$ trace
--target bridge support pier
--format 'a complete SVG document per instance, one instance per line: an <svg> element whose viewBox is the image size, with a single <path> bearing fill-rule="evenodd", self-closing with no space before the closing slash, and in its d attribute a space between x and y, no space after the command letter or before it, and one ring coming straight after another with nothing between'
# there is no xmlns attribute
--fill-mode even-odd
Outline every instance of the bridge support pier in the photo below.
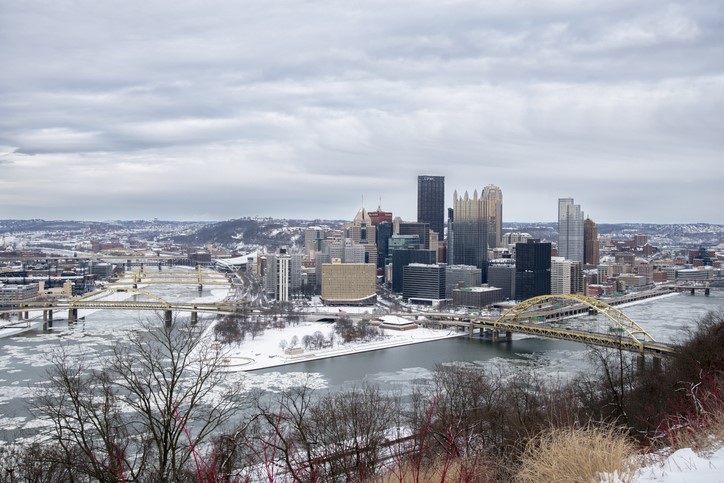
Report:
<svg viewBox="0 0 724 483"><path fill-rule="evenodd" d="M78 315L78 309L76 308L69 308L68 313L68 324L73 323L77 321Z"/></svg>
<svg viewBox="0 0 724 483"><path fill-rule="evenodd" d="M172 311L170 310L165 310L164 313L164 322L166 327L171 327L172 325Z"/></svg>
<svg viewBox="0 0 724 483"><path fill-rule="evenodd" d="M190 323L195 326L198 322L198 312L194 311L192 311L191 314L191 319ZM195 306L194 308L196 308Z"/></svg>
<svg viewBox="0 0 724 483"><path fill-rule="evenodd" d="M695 295L695 290L693 287L690 291L691 296L692 295Z"/></svg>
<svg viewBox="0 0 724 483"><path fill-rule="evenodd" d="M704 294L705 296L709 296L710 294L710 288L705 288L704 290Z"/></svg>
<svg viewBox="0 0 724 483"><path fill-rule="evenodd" d="M644 355L639 353L636 357L636 368L638 373L640 373L644 372L646 359Z"/></svg>
<svg viewBox="0 0 724 483"><path fill-rule="evenodd" d="M636 357L636 369L638 373L644 372L650 370L655 373L660 372L661 368L661 358L651 356L651 360L649 364L646 357L644 354L638 354Z"/></svg>

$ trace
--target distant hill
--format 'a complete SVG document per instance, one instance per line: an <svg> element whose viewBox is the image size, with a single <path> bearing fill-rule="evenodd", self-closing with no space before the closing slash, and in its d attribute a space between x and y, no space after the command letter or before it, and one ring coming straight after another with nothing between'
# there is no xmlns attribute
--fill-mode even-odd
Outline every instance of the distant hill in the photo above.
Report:
<svg viewBox="0 0 724 483"><path fill-rule="evenodd" d="M59 232L74 233L86 240L124 234L140 239L174 242L192 247L197 247L212 244L239 251L266 250L273 251L285 245L293 250L303 250L304 232L308 227L318 226L328 230L338 230L350 221L336 220L313 220L254 218L240 218L218 222L191 222L150 220L102 221L44 220L40 219L22 220L0 220L0 234L23 232ZM638 233L648 235L654 245L695 248L700 246L715 247L724 243L724 225L699 223L687 224L648 224L623 223L619 224L598 224L599 234L624 239ZM546 241L557 242L557 222L536 222L522 223L510 222L504 224L503 232L517 231L530 233L533 237Z"/></svg>
<svg viewBox="0 0 724 483"><path fill-rule="evenodd" d="M622 223L618 224L597 224L598 234L621 239L631 238L634 234L643 234L648 235L652 243L675 245L685 247L715 247L724 243L724 225L700 223L684 224L655 224ZM534 238L538 238L544 241L558 241L557 222L542 222L540 223L505 223L503 232L518 231L530 233Z"/></svg>
<svg viewBox="0 0 724 483"><path fill-rule="evenodd" d="M262 249L273 251L283 246L287 246L292 250L302 250L304 246L304 237L305 231L308 227L317 226L327 229L340 229L345 222L336 220L291 220L264 218L240 218L206 225L191 234L173 237L174 242L197 246L209 244L213 244L240 251L248 251Z"/></svg>

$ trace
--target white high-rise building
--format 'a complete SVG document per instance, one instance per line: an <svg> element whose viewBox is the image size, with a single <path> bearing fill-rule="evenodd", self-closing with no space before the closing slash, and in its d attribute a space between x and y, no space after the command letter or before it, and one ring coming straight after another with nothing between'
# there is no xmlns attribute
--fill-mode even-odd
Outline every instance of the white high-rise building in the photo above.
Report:
<svg viewBox="0 0 724 483"><path fill-rule="evenodd" d="M286 254L280 254L276 259L277 262L276 275L275 299L282 302L289 301L289 291L291 275L291 257Z"/></svg>
<svg viewBox="0 0 724 483"><path fill-rule="evenodd" d="M267 293L273 295L274 299L281 302L289 301L290 295L301 288L301 278L302 254L289 254L286 248L280 248L278 253L267 255L266 288Z"/></svg>
<svg viewBox="0 0 724 483"><path fill-rule="evenodd" d="M558 255L567 259L583 262L584 258L584 214L579 205L575 204L573 198L560 198L558 209Z"/></svg>
<svg viewBox="0 0 724 483"><path fill-rule="evenodd" d="M484 186L481 197L485 204L485 215L488 225L488 249L498 248L502 246L502 206L503 198L501 189L493 184Z"/></svg>

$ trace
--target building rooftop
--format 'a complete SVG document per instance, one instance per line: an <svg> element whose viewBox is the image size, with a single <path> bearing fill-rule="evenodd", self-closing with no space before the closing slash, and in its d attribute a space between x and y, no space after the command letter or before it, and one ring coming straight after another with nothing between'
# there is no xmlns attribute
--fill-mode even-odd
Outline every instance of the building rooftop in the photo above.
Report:
<svg viewBox="0 0 724 483"><path fill-rule="evenodd" d="M476 287L465 287L454 290L458 290L468 292L482 292L498 290L502 290L501 288L495 287L491 287L480 286Z"/></svg>

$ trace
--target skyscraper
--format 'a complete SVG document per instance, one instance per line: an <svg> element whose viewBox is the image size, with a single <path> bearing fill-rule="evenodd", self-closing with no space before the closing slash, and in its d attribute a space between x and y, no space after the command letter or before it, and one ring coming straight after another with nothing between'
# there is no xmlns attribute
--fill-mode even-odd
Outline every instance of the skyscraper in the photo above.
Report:
<svg viewBox="0 0 724 483"><path fill-rule="evenodd" d="M368 213L370 219L372 224L376 226L382 222L387 222L392 223L393 219L393 213L391 212L382 211L381 207L378 205L377 211L369 212Z"/></svg>
<svg viewBox="0 0 724 483"><path fill-rule="evenodd" d="M584 258L583 263L590 265L598 265L600 262L600 250L598 238L597 224L587 217L584 223Z"/></svg>
<svg viewBox="0 0 724 483"><path fill-rule="evenodd" d="M389 240L392 236L393 232L393 226L391 222L384 221L376 224L376 235L377 239L376 242L378 254L377 264L377 268L382 269L385 265L385 260L388 255Z"/></svg>
<svg viewBox="0 0 724 483"><path fill-rule="evenodd" d="M551 257L551 294L581 294L584 292L582 267L581 262L565 259L562 257Z"/></svg>
<svg viewBox="0 0 724 483"><path fill-rule="evenodd" d="M558 255L570 260L574 260L583 262L584 258L584 216L579 205L574 204L573 198L560 198L558 209Z"/></svg>
<svg viewBox="0 0 724 483"><path fill-rule="evenodd" d="M439 176L419 175L418 180L417 222L428 223L431 229L437 233L439 241L444 238L444 218L445 214L444 189L444 176Z"/></svg>
<svg viewBox="0 0 724 483"><path fill-rule="evenodd" d="M450 265L471 265L482 269L482 282L487 281L487 264L488 260L487 249L487 222L485 216L485 202L479 197L476 189L471 199L466 191L463 197L459 197L456 190L454 194L452 216L448 244L448 260Z"/></svg>
<svg viewBox="0 0 724 483"><path fill-rule="evenodd" d="M485 204L486 217L488 226L488 249L502 247L502 202L503 200L501 188L491 184L484 187L482 193L482 198Z"/></svg>
<svg viewBox="0 0 724 483"><path fill-rule="evenodd" d="M267 256L266 289L267 293L273 294L274 299L278 301L285 302L289 300L289 294L301 287L301 254L289 254L286 248L280 248L276 254L270 254Z"/></svg>
<svg viewBox="0 0 724 483"><path fill-rule="evenodd" d="M402 222L398 224L398 235L418 235L422 249L430 249L430 225L427 223L422 223L420 222L416 223Z"/></svg>
<svg viewBox="0 0 724 483"><path fill-rule="evenodd" d="M357 213L353 221L353 224L346 227L346 236L351 239L356 243L363 245L367 254L365 263L372 263L376 264L377 257L376 236L376 227L372 224L371 219L366 210L362 207Z"/></svg>
<svg viewBox="0 0 724 483"><path fill-rule="evenodd" d="M516 273L515 288L517 300L525 300L537 296L551 294L551 243L541 243L536 239L528 239L526 243L516 243Z"/></svg>

